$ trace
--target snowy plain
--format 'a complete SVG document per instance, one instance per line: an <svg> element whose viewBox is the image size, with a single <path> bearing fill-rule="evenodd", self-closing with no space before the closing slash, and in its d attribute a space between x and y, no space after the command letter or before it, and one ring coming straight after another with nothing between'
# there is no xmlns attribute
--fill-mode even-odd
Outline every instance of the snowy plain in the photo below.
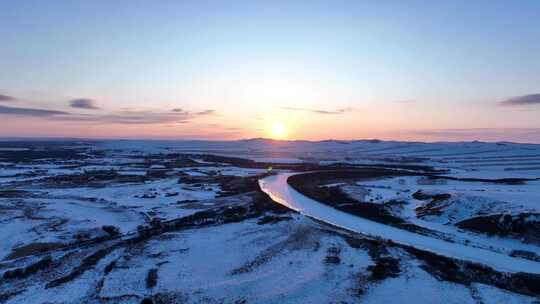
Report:
<svg viewBox="0 0 540 304"><path fill-rule="evenodd" d="M521 185L506 185L449 181L443 184L428 184L414 177L369 180L342 187L372 189L364 196L380 203L395 199L408 200L402 212L413 223L471 241L469 245L459 241L452 243L373 222L341 212L307 198L288 187L285 173L261 179L260 186L276 200L301 213L286 213L287 220L259 225L261 218L277 216L271 212L259 218L165 233L143 242L114 249L95 265L71 281L58 287L46 288L46 284L62 273L68 273L103 245L50 252L55 262L54 271L43 271L25 280L0 282L0 296L6 296L6 303L139 303L145 298L152 298L158 303L336 303L343 301L350 303L534 303L538 299L481 283L461 284L443 280L426 271L423 263L402 249L390 248L382 257L399 260L400 274L380 281L367 280L377 260L369 249L353 247L340 236L327 232L333 229L324 222L371 236L377 236L446 256L488 265L497 270L540 274L540 263L507 255L513 249L526 249L540 254L537 245L462 231L448 224L491 206L491 212L515 213L539 210L540 181L530 181ZM0 198L0 274L36 262L41 256L11 259L14 249L37 243L71 243L77 234L103 235L102 226L117 226L122 234L136 233L138 225L146 225L154 218L172 220L248 201L245 195L222 197L218 179L224 176L249 178L266 173L266 169L245 168L221 162L207 162L195 156L205 154L244 158L266 163L303 164L349 164L430 166L444 171L447 176L481 178L540 178L540 145L472 142L462 143L417 143L374 141L277 141L256 139L232 142L186 141L101 141L81 145L91 156L93 151L103 153L88 160L40 160L16 163L0 159L0 186L2 190L21 190L22 194ZM417 218L414 209L422 203L410 198L411 194L419 190L449 193L467 204L459 204L444 217ZM108 182L101 185L56 185L42 181L51 177L75 178L86 173L112 171L123 177L144 178L150 170L165 170L168 176L133 182ZM194 166L169 166L160 158L169 153L192 153ZM157 269L158 278L155 286L149 288L145 282L153 269ZM196 183L182 183L183 178L201 179Z"/></svg>

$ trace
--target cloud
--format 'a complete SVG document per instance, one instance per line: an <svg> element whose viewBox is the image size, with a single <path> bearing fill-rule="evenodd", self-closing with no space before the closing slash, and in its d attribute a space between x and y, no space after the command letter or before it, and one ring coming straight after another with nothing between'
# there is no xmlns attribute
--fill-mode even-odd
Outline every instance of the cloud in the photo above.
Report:
<svg viewBox="0 0 540 304"><path fill-rule="evenodd" d="M96 110L100 108L95 105L95 101L91 99L79 98L81 99L76 99L69 101L70 106L73 108L87 109L92 110Z"/></svg>
<svg viewBox="0 0 540 304"><path fill-rule="evenodd" d="M216 110L207 110L190 112L178 108L165 112L134 110L127 109L106 114L88 114L72 113L64 111L21 107L0 106L0 115L12 115L32 117L40 117L56 121L87 123L112 124L177 124L188 123L201 116L214 114ZM100 109L89 99L77 99L70 101L70 106L75 108L92 109Z"/></svg>
<svg viewBox="0 0 540 304"><path fill-rule="evenodd" d="M334 110L329 110L313 109L309 108L289 107L282 107L280 108L284 110L295 111L300 111L309 112L317 114L332 115L345 114L345 113L353 111L353 108L348 107L346 108L342 108Z"/></svg>
<svg viewBox="0 0 540 304"><path fill-rule="evenodd" d="M101 115L77 114L73 114L68 116L64 116L60 118L53 118L56 120L70 121L86 123L117 124L179 124L188 123L202 115L208 115L214 113L214 110L206 110L198 112L190 112L179 108L175 108L168 112L160 112L128 110L120 111L109 114Z"/></svg>
<svg viewBox="0 0 540 304"><path fill-rule="evenodd" d="M536 93L538 94L532 94L517 96L511 97L505 100L499 102L500 105L507 106L514 106L531 105L540 104L540 93Z"/></svg>
<svg viewBox="0 0 540 304"><path fill-rule="evenodd" d="M208 109L206 110L201 111L193 113L198 116L211 115L215 114L216 112L216 111L211 109Z"/></svg>
<svg viewBox="0 0 540 304"><path fill-rule="evenodd" d="M17 115L21 116L44 117L48 117L58 115L69 115L69 113L62 111L30 108L15 107L1 106L0 104L0 115Z"/></svg>
<svg viewBox="0 0 540 304"><path fill-rule="evenodd" d="M109 114L101 115L75 114L59 118L64 121L69 121L85 123L118 124L151 124L182 123L186 123L193 119L193 115L187 112L162 112L140 111L122 111Z"/></svg>
<svg viewBox="0 0 540 304"><path fill-rule="evenodd" d="M11 96L5 95L0 94L0 102L11 102L16 100L16 98Z"/></svg>
<svg viewBox="0 0 540 304"><path fill-rule="evenodd" d="M216 111L211 109L195 112L189 112L184 110L180 108L173 108L171 111L175 113L182 113L188 115L199 116L212 115L216 113Z"/></svg>

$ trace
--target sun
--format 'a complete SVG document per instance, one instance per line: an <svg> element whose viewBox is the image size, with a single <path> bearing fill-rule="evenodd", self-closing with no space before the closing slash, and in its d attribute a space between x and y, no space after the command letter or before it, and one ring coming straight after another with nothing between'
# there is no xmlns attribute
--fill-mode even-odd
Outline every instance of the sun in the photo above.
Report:
<svg viewBox="0 0 540 304"><path fill-rule="evenodd" d="M285 137L286 130L285 125L281 122L276 122L272 124L270 131L272 138L277 139L281 139Z"/></svg>

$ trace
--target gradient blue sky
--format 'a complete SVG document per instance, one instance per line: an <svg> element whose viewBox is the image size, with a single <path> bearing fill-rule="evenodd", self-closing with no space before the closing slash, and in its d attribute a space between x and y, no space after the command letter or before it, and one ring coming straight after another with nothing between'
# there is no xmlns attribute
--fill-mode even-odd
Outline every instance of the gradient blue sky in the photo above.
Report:
<svg viewBox="0 0 540 304"><path fill-rule="evenodd" d="M238 138L273 135L267 131L278 121L285 125L287 138L367 138L434 140L484 139L540 142L540 80L540 1L46 1L17 1L0 1L0 95L13 97L0 99L0 113L3 121L0 136L80 136L95 137ZM90 99L94 109L69 106L72 99ZM21 109L53 110L62 112L35 115Z"/></svg>

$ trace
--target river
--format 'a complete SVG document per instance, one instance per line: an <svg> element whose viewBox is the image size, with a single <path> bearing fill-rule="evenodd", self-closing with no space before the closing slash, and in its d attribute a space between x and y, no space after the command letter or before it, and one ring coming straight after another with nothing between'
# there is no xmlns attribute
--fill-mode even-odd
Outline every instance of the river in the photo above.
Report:
<svg viewBox="0 0 540 304"><path fill-rule="evenodd" d="M333 208L303 195L291 187L287 182L288 177L298 173L281 173L259 180L260 188L276 202L309 217L355 232L394 241L396 243L410 246L445 256L487 265L500 271L517 272L524 272L540 274L540 263L515 257L481 248L470 247L462 244L449 242L439 239L422 235L362 218Z"/></svg>

